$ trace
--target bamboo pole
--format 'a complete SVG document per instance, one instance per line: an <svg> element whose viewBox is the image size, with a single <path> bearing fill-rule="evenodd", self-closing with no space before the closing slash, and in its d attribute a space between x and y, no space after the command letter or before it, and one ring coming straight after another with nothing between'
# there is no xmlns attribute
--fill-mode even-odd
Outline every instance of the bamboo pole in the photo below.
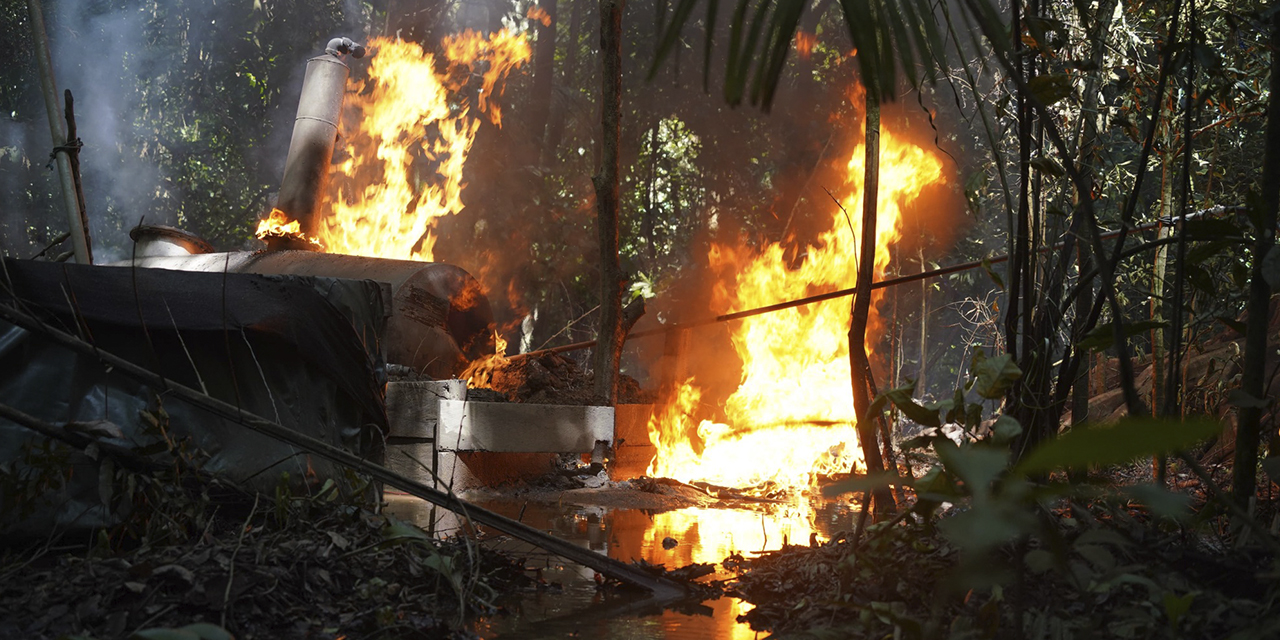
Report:
<svg viewBox="0 0 1280 640"><path fill-rule="evenodd" d="M523 523L510 519L406 477L335 446L298 432L185 386L46 324L7 303L0 303L0 318L50 340L81 355L96 359L112 370L157 389L162 389L168 395L234 423L365 474L392 487L458 514L474 522L535 545L556 555L591 568L605 576L648 589L659 599L675 599L687 593L680 583L554 537Z"/></svg>
<svg viewBox="0 0 1280 640"><path fill-rule="evenodd" d="M71 165L66 149L68 141L62 125L62 116L59 104L43 14L39 0L27 0L38 69L48 119L64 204L71 234L76 262L83 264L92 264L88 241L87 222L81 213L78 197L74 183Z"/></svg>

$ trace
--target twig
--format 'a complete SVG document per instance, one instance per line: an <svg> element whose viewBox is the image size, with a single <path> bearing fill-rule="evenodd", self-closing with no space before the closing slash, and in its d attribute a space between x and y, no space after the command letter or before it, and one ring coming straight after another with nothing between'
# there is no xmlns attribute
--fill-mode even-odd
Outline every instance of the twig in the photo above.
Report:
<svg viewBox="0 0 1280 640"><path fill-rule="evenodd" d="M99 452L117 462L127 469L144 472L151 472L166 468L164 465L141 456L129 449L111 442L106 442L91 436L62 428L25 413L8 405L0 404L0 417L8 420L50 439L62 442L82 451L96 445Z"/></svg>
<svg viewBox="0 0 1280 640"><path fill-rule="evenodd" d="M240 327L240 333L244 342L259 373L275 416L276 422L283 424L278 408L277 402L270 388L270 384L251 344L243 327Z"/></svg>
<svg viewBox="0 0 1280 640"><path fill-rule="evenodd" d="M33 260L46 255L50 251L70 238L70 232L63 232L57 236L39 252L32 257Z"/></svg>
<svg viewBox="0 0 1280 640"><path fill-rule="evenodd" d="M858 235L852 224L851 217L841 202L824 185L823 189L833 201L844 215L852 238L852 244L853 260L856 265L859 262L858 251ZM849 291L852 293L852 289Z"/></svg>
<svg viewBox="0 0 1280 640"><path fill-rule="evenodd" d="M166 299L162 299L167 312L170 317L176 336L192 368L200 387L201 392L207 394L209 393L206 385L187 346Z"/></svg>
<svg viewBox="0 0 1280 640"><path fill-rule="evenodd" d="M223 596L223 609L221 613L220 626L226 628L226 621L228 612L232 605L230 597L234 582L234 578L236 563L236 558L242 546L245 535L251 525L252 519L256 512L259 502L260 494L255 493L254 503L248 516L247 516L239 534L236 546L231 555L227 582Z"/></svg>
<svg viewBox="0 0 1280 640"><path fill-rule="evenodd" d="M566 325L560 330L548 338L536 349L533 351L541 351L549 342L568 330L583 319L600 308L600 305L597 305Z"/></svg>

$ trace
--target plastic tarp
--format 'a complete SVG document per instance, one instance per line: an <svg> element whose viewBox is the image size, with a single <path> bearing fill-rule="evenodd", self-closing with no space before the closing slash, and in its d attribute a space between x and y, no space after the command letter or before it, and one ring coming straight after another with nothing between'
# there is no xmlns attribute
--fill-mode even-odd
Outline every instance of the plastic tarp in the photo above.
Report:
<svg viewBox="0 0 1280 640"><path fill-rule="evenodd" d="M141 268L88 266L4 259L0 266L0 300L103 349L173 380L361 456L381 459L387 426L382 336L386 320L385 285L373 281L297 276L188 272ZM109 372L96 358L82 356L31 332L0 320L0 402L56 425L106 421L118 427L121 444L140 448L167 437L208 454L203 469L260 491L276 487L285 471L298 490L331 478L347 489L346 474L326 461L177 400L122 375ZM113 522L112 508L101 499L98 462L74 450L65 460L67 483L41 497L35 510L24 504L20 520L12 517L16 500L0 490L0 534L23 536L100 526ZM48 447L42 436L0 417L0 482L14 483ZM162 405L169 418L164 435L140 416Z"/></svg>

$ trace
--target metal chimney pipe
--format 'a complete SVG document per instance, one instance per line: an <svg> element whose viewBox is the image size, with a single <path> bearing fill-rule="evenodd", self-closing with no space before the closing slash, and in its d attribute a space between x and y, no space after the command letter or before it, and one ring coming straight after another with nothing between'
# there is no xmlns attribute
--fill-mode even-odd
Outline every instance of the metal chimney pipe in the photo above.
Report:
<svg viewBox="0 0 1280 640"><path fill-rule="evenodd" d="M325 53L308 61L294 127L285 166L277 207L291 218L299 221L302 232L314 238L319 222L318 218L320 199L326 184L338 131L349 68L343 61L343 57L349 54L357 58L364 57L365 48L348 38L335 38L329 42Z"/></svg>

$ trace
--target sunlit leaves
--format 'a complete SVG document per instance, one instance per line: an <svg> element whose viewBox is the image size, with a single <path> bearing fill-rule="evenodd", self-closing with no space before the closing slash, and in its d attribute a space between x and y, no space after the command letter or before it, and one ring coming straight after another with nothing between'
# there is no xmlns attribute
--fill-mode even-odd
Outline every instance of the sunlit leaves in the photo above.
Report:
<svg viewBox="0 0 1280 640"><path fill-rule="evenodd" d="M1021 377L1022 373L1010 354L1002 354L989 358L983 356L982 352L977 352L974 359L973 370L974 377L973 390L983 397L993 399L1002 397L1011 385Z"/></svg>
<svg viewBox="0 0 1280 640"><path fill-rule="evenodd" d="M1056 73L1037 76L1028 81L1028 86L1033 96L1045 106L1050 106L1066 98L1072 94L1073 90L1070 77L1064 73Z"/></svg>

